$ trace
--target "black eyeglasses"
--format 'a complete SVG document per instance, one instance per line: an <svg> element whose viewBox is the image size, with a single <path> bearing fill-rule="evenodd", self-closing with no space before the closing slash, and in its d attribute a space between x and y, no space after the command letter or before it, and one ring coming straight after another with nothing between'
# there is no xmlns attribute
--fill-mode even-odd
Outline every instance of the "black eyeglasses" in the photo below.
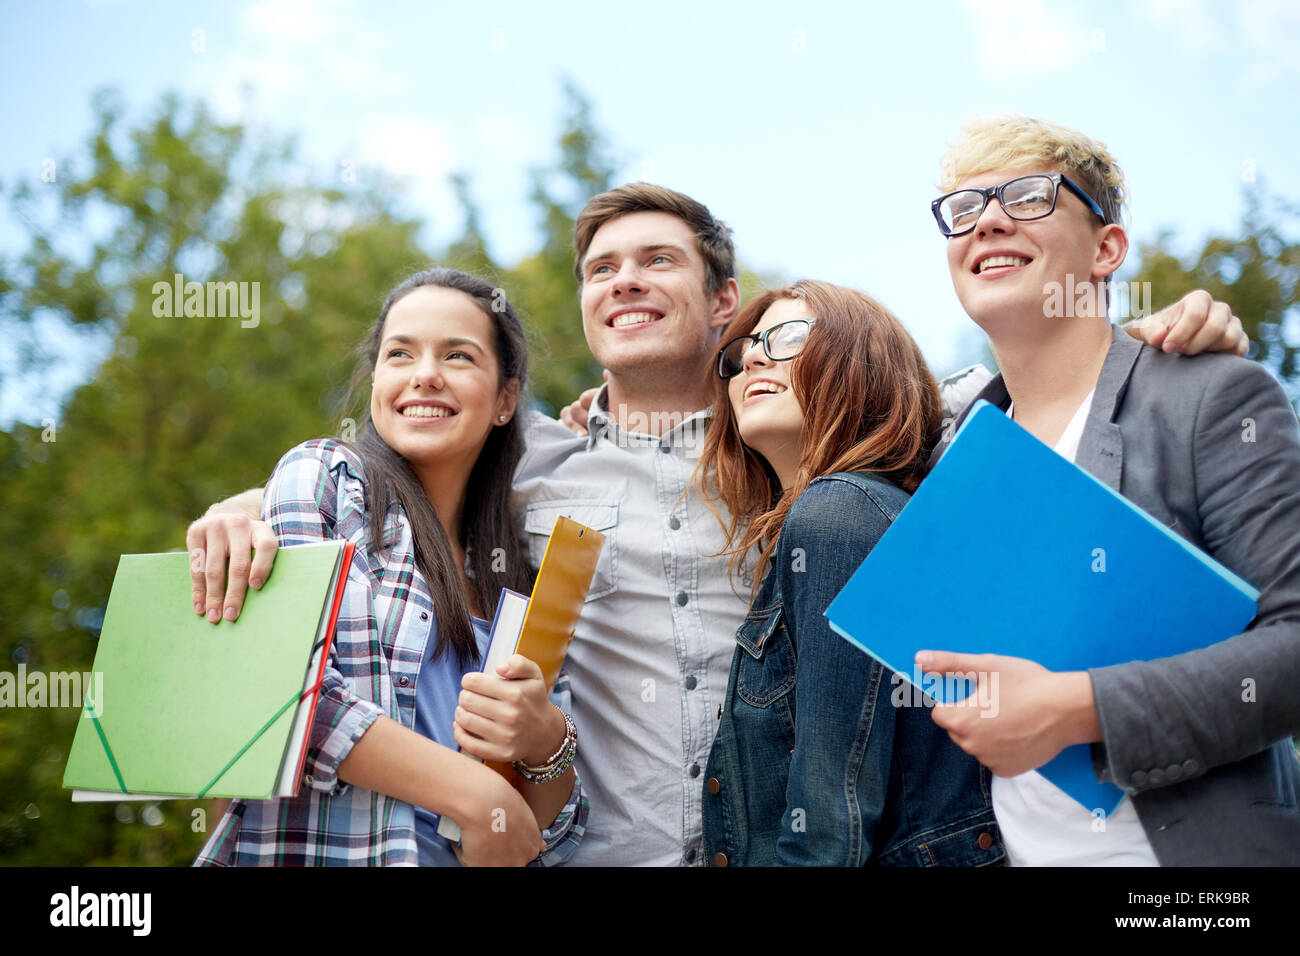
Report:
<svg viewBox="0 0 1300 956"><path fill-rule="evenodd" d="M774 361L785 361L793 359L803 350L815 318L799 318L785 321L772 326L761 333L740 336L728 342L718 352L717 374L724 380L730 379L744 369L744 354L755 344L761 344L767 357Z"/></svg>
<svg viewBox="0 0 1300 956"><path fill-rule="evenodd" d="M1078 185L1060 173L1026 175L1016 178L997 186L961 189L942 196L932 202L931 209L942 233L949 238L971 232L991 199L996 196L1002 208L1010 218L1023 221L1045 218L1054 212L1057 204L1059 186L1063 185L1077 196L1107 225L1108 219L1098 203Z"/></svg>

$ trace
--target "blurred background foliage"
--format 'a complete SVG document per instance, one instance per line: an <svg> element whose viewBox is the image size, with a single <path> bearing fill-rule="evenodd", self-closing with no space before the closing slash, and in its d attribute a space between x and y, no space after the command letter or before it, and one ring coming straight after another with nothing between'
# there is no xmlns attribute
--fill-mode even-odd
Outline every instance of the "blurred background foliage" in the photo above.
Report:
<svg viewBox="0 0 1300 956"><path fill-rule="evenodd" d="M1178 239L1170 231L1161 232L1154 241L1138 244L1140 266L1133 280L1150 282L1158 305L1171 303L1193 289L1206 289L1214 298L1230 303L1252 341L1250 357L1266 365L1279 378L1293 404L1300 408L1300 244L1286 234L1300 219L1300 208L1267 193L1262 180L1243 187L1244 213L1237 235L1211 237L1194 254L1180 258L1173 250Z"/></svg>
<svg viewBox="0 0 1300 956"><path fill-rule="evenodd" d="M494 262L481 231L469 174L452 177L464 220L460 236L443 250L420 247L421 222L396 213L402 185L368 174L348 183L310 183L289 140L269 141L213 119L202 103L164 97L147 120L130 122L112 92L96 94L94 127L81 151L61 163L58 181L13 184L5 197L31 239L21 257L0 260L0 332L23 351L22 375L61 358L41 341L56 323L65 333L58 341L111 341L111 353L52 419L0 432L0 670L88 671L118 554L182 548L186 525L212 502L263 482L284 450L308 438L339 433L348 410L340 408L355 348L390 288L408 274L435 262L482 274L504 288L532 326L534 400L552 411L601 378L583 340L572 262L572 219L589 197L611 186L618 163L580 91L568 85L553 163L533 170L531 197L538 221L537 252L511 265ZM24 865L188 864L216 821L208 803L72 805L60 785L78 709L0 708L0 863ZM1257 345L1254 357L1269 364L1297 398L1297 307L1300 249L1280 232L1285 210L1255 189L1238 237L1215 237L1189 262L1175 256L1170 234L1142 247L1137 281L1152 281L1158 306L1199 285L1231 303ZM238 317L156 317L152 287L180 272L189 280L260 282L262 314L257 328L243 328ZM747 296L784 278L741 270Z"/></svg>

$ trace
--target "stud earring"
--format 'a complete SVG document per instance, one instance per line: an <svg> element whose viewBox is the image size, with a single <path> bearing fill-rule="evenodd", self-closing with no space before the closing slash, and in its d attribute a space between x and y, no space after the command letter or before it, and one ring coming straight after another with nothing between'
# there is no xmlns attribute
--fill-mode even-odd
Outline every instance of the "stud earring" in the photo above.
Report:
<svg viewBox="0 0 1300 956"><path fill-rule="evenodd" d="M498 422L502 424L506 423L508 419L508 416L502 414L498 416Z"/></svg>

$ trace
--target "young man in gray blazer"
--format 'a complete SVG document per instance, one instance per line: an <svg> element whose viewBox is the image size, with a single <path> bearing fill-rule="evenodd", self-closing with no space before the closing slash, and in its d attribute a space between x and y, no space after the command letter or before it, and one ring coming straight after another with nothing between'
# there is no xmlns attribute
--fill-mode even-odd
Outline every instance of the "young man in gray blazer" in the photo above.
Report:
<svg viewBox="0 0 1300 956"><path fill-rule="evenodd" d="M1022 117L972 121L944 159L944 195L934 205L956 291L970 317L986 331L1001 371L979 395L1007 411L1020 425L1260 589L1257 617L1243 633L1195 652L1073 673L1053 673L1025 659L935 651L918 653L917 664L933 672L999 673L999 714L987 719L971 708L936 706L933 719L995 773L994 806L1012 864L1193 865L1300 864L1300 765L1291 737L1300 731L1300 431L1294 410L1276 380L1257 363L1221 353L1192 361L1146 346L1113 328L1107 316L1107 281L1124 260L1129 242L1119 219L1125 197L1123 175L1105 146L1069 129ZM1091 742L1097 779L1116 783L1127 796L1104 824L1034 771L1066 746ZM1179 601L1151 574L1151 600Z"/></svg>

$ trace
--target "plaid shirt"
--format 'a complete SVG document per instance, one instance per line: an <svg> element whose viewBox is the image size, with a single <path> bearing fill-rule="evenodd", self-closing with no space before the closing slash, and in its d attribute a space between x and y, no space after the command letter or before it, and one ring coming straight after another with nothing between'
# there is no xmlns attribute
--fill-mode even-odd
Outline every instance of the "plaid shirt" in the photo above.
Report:
<svg viewBox="0 0 1300 956"><path fill-rule="evenodd" d="M415 564L411 528L398 507L389 516L384 537L397 542L384 556L374 551L368 539L363 470L357 455L336 441L322 438L295 447L280 460L267 486L262 511L282 546L336 538L352 541L356 547L341 605L336 631L310 735L304 783L308 789L291 798L261 801L233 800L194 865L419 865L413 806L385 795L342 782L337 767L381 713L413 730L419 666L455 666L445 659L425 661L433 606L428 586ZM539 859L543 866L566 861L583 836L588 809L580 783L575 781L569 800L543 835L548 848ZM562 674L555 691L556 704L567 710L567 680Z"/></svg>

